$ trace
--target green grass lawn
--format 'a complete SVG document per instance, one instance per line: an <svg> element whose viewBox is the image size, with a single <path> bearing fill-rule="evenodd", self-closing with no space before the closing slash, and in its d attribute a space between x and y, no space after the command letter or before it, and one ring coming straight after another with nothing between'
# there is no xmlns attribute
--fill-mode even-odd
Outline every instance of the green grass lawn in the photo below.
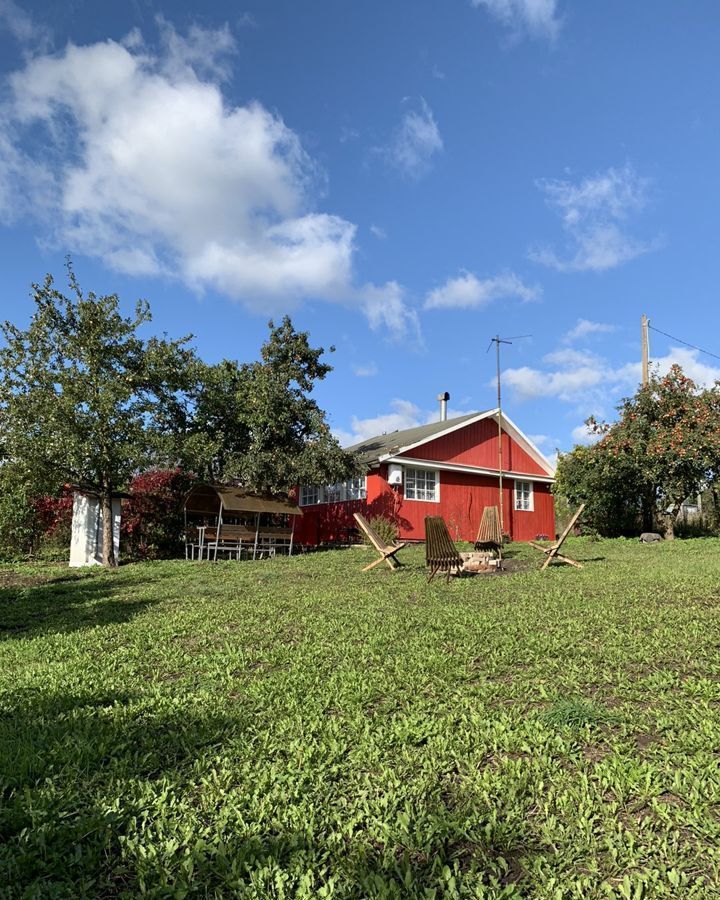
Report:
<svg viewBox="0 0 720 900"><path fill-rule="evenodd" d="M646 546L627 541L568 541L569 554L587 563L582 572L562 565L540 574L540 553L515 546L513 573L426 584L421 548L402 550L403 571L360 572L371 551L345 550L272 561L206 564L175 562L126 565L117 573L46 567L0 567L0 897L354 897L621 898L720 897L720 541L707 539Z"/></svg>

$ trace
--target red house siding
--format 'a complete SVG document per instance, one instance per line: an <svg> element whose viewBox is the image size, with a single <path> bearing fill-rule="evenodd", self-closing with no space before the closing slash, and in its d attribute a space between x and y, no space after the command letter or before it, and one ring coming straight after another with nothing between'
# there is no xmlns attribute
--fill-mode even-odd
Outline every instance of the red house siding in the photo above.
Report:
<svg viewBox="0 0 720 900"><path fill-rule="evenodd" d="M295 538L299 543L312 546L327 542L341 542L347 540L348 533L357 531L357 526L352 514L359 512L368 517L382 516L393 520L396 515L397 496L387 483L387 466L381 466L379 470L367 475L366 488L367 499L328 504L316 504L303 507L303 515L296 524Z"/></svg>
<svg viewBox="0 0 720 900"><path fill-rule="evenodd" d="M407 451L399 455L414 458L481 467L498 470L498 428L495 420L487 419L459 429L449 434L426 443L414 450ZM503 431L503 470L546 476L547 472L507 434Z"/></svg>
<svg viewBox="0 0 720 900"><path fill-rule="evenodd" d="M405 500L402 487L392 487L386 482L387 468L383 466L379 472L367 476L367 500L308 506L303 507L303 516L296 526L296 539L299 543L313 546L321 543L346 540L349 532L355 528L353 513L359 511L369 517L381 515L397 521L401 540L425 540L424 520L427 515L439 515L445 519L454 540L474 541L484 506L498 506L498 485L496 477L444 471L440 472L440 502ZM504 530L516 541L532 540L539 535L553 536L555 531L553 498L548 484L533 482L534 508L531 512L514 510L514 483L512 479L503 479Z"/></svg>
<svg viewBox="0 0 720 900"><path fill-rule="evenodd" d="M356 526L352 513L360 511L368 517L381 516L397 521L400 539L425 540L424 519L429 515L443 516L454 540L475 541L484 506L498 506L498 476L440 470L440 498L438 502L405 500L402 486L392 487L387 482L387 464L367 474L367 500L303 506L303 515L296 525L295 539L298 543L309 545L346 540ZM484 420L400 454L407 458L483 467L497 470L497 426L495 420ZM504 530L516 541L532 540L539 535L553 536L555 531L553 496L547 483L533 482L533 511L514 510L514 478L506 476L503 481ZM547 477L547 473L508 435L503 433L503 465L505 469L526 474L530 482L535 474Z"/></svg>

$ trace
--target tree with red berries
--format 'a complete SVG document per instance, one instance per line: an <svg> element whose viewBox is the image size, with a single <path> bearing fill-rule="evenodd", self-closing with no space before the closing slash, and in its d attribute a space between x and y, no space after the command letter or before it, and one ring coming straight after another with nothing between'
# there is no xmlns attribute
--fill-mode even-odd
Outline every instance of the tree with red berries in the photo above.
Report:
<svg viewBox="0 0 720 900"><path fill-rule="evenodd" d="M587 420L599 439L593 447L579 447L559 460L556 491L574 502L588 502L586 519L592 521L602 533L613 533L611 516L619 514L625 525L634 518L637 526L649 527L650 516L665 529L667 539L672 539L683 501L711 487L720 477L720 384L701 389L676 365L663 377L653 376L648 385L620 403L618 420L612 424Z"/></svg>

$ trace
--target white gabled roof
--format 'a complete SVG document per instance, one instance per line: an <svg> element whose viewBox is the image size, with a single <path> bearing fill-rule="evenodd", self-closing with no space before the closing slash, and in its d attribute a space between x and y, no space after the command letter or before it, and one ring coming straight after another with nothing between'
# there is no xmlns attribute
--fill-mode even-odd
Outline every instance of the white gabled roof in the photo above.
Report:
<svg viewBox="0 0 720 900"><path fill-rule="evenodd" d="M556 468L545 456L525 433L504 413L502 415L503 428L528 454L540 466L544 469L550 477L554 478L556 473ZM497 419L497 409L493 418Z"/></svg>

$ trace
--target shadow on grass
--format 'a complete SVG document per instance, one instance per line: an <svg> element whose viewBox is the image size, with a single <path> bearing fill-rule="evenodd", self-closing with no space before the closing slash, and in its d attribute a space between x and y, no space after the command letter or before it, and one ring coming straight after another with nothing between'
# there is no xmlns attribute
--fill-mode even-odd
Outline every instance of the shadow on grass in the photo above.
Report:
<svg viewBox="0 0 720 900"><path fill-rule="evenodd" d="M171 694L151 708L143 698L127 693L100 690L74 694L41 694L40 689L19 693L0 707L0 884L13 885L10 893L1 896L116 896L128 882L137 890L137 876L124 860L123 840L147 829L146 847L150 859L154 856L149 816L156 816L161 827L165 813L163 790L175 782L182 789L195 789L187 780L189 770L200 754L210 752L243 731L241 719L203 716L174 704ZM154 810L148 811L148 798L155 800Z"/></svg>
<svg viewBox="0 0 720 900"><path fill-rule="evenodd" d="M318 816L304 826L284 807L276 807L255 789L255 779L268 760L258 759L249 773L241 761L235 774L223 768L222 760L235 759L247 746L256 712L244 706L214 716L154 697L152 708L141 695L98 690L93 693L43 696L29 691L15 697L13 706L0 712L0 883L10 887L6 897L134 896L147 892L153 896L234 896L252 885L250 896L276 896L280 882L294 895L311 896L333 877L339 897L423 897L434 890L441 897L450 869L456 878L510 885L523 876L519 849L513 849L513 837L497 835L477 843L468 839L468 820L478 815L457 791L451 799L439 791L415 801L411 815L427 838L419 844L410 825L400 824L391 802L381 842L370 824L367 831L353 822L354 796L344 794L342 782L328 787L321 774L299 773L308 790L317 793Z"/></svg>
<svg viewBox="0 0 720 900"><path fill-rule="evenodd" d="M47 581L29 586L0 587L0 641L44 634L63 633L110 624L127 622L145 608L160 599L149 600L145 595L142 600L134 596L136 587L146 586L152 579L101 573L87 576L62 575Z"/></svg>

